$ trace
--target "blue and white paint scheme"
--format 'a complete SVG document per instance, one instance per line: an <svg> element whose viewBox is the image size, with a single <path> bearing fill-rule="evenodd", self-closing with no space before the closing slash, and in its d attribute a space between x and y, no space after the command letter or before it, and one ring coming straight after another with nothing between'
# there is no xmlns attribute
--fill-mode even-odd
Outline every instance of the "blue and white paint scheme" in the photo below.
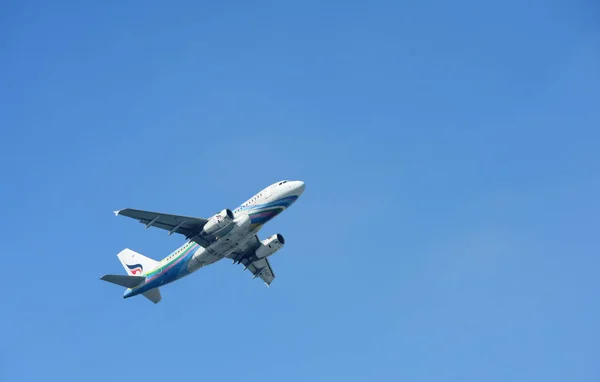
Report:
<svg viewBox="0 0 600 382"><path fill-rule="evenodd" d="M115 210L115 214L135 219L146 226L167 230L169 235L176 233L185 236L187 242L160 261L156 261L127 248L117 255L128 275L107 274L100 278L105 281L125 287L124 298L142 295L157 304L162 298L159 288L188 275L205 266L226 258L231 259L234 264L241 264L253 274L253 278L260 277L268 287L276 277L267 258L283 247L285 240L281 234L275 234L261 241L257 235L262 226L292 205L303 194L305 187L304 182L282 180L263 189L234 210L225 209L207 219L131 209Z"/></svg>

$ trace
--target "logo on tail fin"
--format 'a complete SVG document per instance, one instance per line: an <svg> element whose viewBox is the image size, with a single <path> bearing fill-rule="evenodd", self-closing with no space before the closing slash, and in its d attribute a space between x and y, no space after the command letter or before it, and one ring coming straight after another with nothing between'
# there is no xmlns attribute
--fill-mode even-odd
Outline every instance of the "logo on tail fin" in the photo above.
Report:
<svg viewBox="0 0 600 382"><path fill-rule="evenodd" d="M140 274L142 274L143 270L143 266L141 264L137 264L131 265L126 264L126 265L130 270L133 275Z"/></svg>

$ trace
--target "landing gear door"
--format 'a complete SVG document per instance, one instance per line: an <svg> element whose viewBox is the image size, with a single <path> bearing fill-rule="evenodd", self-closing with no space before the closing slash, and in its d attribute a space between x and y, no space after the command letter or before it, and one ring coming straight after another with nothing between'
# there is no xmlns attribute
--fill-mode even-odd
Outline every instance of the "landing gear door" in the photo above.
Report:
<svg viewBox="0 0 600 382"><path fill-rule="evenodd" d="M271 187L267 187L264 191L264 196L267 201L272 195L272 192Z"/></svg>

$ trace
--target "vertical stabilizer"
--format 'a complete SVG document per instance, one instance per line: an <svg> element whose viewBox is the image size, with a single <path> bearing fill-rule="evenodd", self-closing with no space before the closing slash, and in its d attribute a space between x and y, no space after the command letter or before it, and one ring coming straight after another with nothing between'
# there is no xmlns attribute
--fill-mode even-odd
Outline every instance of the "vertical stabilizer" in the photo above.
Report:
<svg viewBox="0 0 600 382"><path fill-rule="evenodd" d="M128 275L135 276L140 276L145 273L149 272L157 267L158 262L134 251L130 249L126 248L117 255Z"/></svg>

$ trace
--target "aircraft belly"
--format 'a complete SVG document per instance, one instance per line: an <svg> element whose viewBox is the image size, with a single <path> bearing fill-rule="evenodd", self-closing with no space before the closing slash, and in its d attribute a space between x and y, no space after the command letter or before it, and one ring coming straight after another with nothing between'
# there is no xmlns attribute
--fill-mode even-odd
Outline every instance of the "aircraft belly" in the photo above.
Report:
<svg viewBox="0 0 600 382"><path fill-rule="evenodd" d="M235 237L225 237L205 248L201 247L196 251L188 264L187 269L189 272L193 272L204 266L212 264L226 257L235 250L245 243L252 235L246 234L246 235Z"/></svg>
<svg viewBox="0 0 600 382"><path fill-rule="evenodd" d="M214 263L225 257L240 245L247 241L251 235L250 222L250 218L246 215L237 217L235 223L230 231L216 240L206 247L199 247L193 255L187 267L189 272L193 272L204 266Z"/></svg>

